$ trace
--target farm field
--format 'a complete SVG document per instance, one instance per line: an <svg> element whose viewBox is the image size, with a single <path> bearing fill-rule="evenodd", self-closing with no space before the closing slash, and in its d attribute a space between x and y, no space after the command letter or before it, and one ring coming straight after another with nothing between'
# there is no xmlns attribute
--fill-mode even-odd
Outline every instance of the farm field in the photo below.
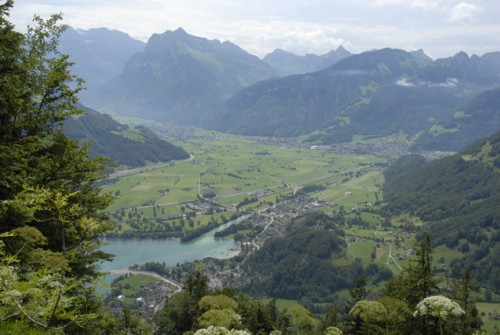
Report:
<svg viewBox="0 0 500 335"><path fill-rule="evenodd" d="M483 321L484 325L484 329L490 334L494 334L500 330L500 303L477 303L476 306L481 316L481 320Z"/></svg>
<svg viewBox="0 0 500 335"><path fill-rule="evenodd" d="M270 143L266 143L266 139L243 137L204 131L191 139L176 143L192 154L189 160L137 169L133 173L114 179L112 184L106 185L103 190L114 195L116 199L107 210L119 232L136 231L150 232L157 231L168 231L182 234L221 219L228 220L241 206L241 210L249 208L264 209L285 195L293 193L308 185L320 186L322 190L312 193L314 197L348 209L374 202L382 198L379 188L383 181L380 166L386 163L386 159L370 155L338 153L329 150ZM200 198L213 201L222 207L212 206L198 206L197 202ZM330 211L334 209L323 208L322 210Z"/></svg>

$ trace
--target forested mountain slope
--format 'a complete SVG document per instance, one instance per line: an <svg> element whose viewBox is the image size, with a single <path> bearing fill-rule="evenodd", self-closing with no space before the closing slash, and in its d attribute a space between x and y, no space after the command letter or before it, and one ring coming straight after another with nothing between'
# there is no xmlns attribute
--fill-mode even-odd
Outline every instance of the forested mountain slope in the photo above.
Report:
<svg viewBox="0 0 500 335"><path fill-rule="evenodd" d="M491 136L481 140L454 155L425 163L418 157L403 157L390 166L385 173L384 199L390 211L395 214L408 212L421 218L432 234L435 245L445 244L449 247L456 248L464 253L464 258L452 264L452 274L457 275L464 267L469 266L476 277L482 284L497 291L500 286L500 264L497 256L500 252L500 189L500 131Z"/></svg>
<svg viewBox="0 0 500 335"><path fill-rule="evenodd" d="M99 113L89 108L79 106L86 112L82 115L69 118L65 121L64 127L64 131L69 137L77 139L81 141L92 141L90 149L93 154L112 158L116 164L132 166L143 166L147 162L166 162L172 160L184 159L190 156L183 149L161 139L151 131L144 127L140 127L130 128L126 125L121 124L112 119L109 115Z"/></svg>
<svg viewBox="0 0 500 335"><path fill-rule="evenodd" d="M492 133L500 129L500 88L486 91L471 99L446 118L441 122L437 122L433 125L420 136L413 148L417 150L428 150L457 151L484 136L485 133Z"/></svg>
<svg viewBox="0 0 500 335"><path fill-rule="evenodd" d="M322 213L312 213L295 218L287 225L285 237L274 238L265 242L264 246L254 253L242 267L245 272L247 283L245 290L253 294L298 300L305 299L302 303L311 308L316 304L330 304L335 301L335 293L340 290L353 287L356 280L363 272L363 266L357 262L344 266L334 266L334 260L343 257L347 252L345 240L342 236L343 232L337 227L335 220Z"/></svg>
<svg viewBox="0 0 500 335"><path fill-rule="evenodd" d="M209 125L218 130L247 135L280 136L294 136L312 133L311 140L327 143L352 140L352 135L381 136L402 132L414 135L429 127L436 121L444 120L473 96L487 89L491 89L500 84L500 67L492 66L500 63L500 53L469 57L462 53L450 58L435 61L401 50L384 49L351 56L322 71L263 81L243 90L227 101Z"/></svg>

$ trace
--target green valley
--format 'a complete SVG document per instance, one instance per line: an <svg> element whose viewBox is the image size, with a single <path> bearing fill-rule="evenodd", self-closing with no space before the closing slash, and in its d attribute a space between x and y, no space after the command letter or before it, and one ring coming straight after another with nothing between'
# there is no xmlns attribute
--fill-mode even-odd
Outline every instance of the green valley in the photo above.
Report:
<svg viewBox="0 0 500 335"><path fill-rule="evenodd" d="M322 209L331 212L337 208L350 209L378 201L382 196L378 188L382 183L381 175L382 167L387 164L387 159L370 154L352 154L345 150L310 147L291 140L284 143L273 143L276 139L244 137L200 130L188 140L177 143L192 154L191 158L182 161L152 165L131 171L120 171L110 176L103 191L115 194L116 199L108 209L114 224L118 226L118 235L134 236L181 237L194 230L201 229L210 222L217 221L221 223L248 210L263 210L290 196L313 193L314 197L329 204Z"/></svg>

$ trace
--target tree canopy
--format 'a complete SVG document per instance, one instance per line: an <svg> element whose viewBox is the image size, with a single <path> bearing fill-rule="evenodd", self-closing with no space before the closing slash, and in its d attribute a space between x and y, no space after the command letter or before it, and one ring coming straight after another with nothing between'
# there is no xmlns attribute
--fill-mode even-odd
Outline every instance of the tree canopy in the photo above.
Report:
<svg viewBox="0 0 500 335"><path fill-rule="evenodd" d="M97 236L109 228L101 211L109 205L111 197L100 192L94 183L104 176L104 158L90 158L88 149L65 136L61 131L62 123L69 116L81 113L76 107L78 93L82 88L82 81L70 73L71 63L66 55L58 53L58 39L66 27L60 23L61 15L56 14L45 20L37 15L25 34L17 32L7 18L14 2L10 0L0 6L0 268L0 317L3 329L20 322L31 327L69 331L83 327L96 318L97 305L94 284L100 277L99 263L112 257L99 250L100 242Z"/></svg>

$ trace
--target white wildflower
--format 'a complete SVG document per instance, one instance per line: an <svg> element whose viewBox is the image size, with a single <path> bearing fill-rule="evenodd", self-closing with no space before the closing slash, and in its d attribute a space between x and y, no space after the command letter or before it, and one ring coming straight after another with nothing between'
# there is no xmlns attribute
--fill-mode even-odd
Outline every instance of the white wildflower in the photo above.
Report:
<svg viewBox="0 0 500 335"><path fill-rule="evenodd" d="M11 266L0 266L0 289L3 290L7 290L11 288L17 281L17 275L14 268Z"/></svg>
<svg viewBox="0 0 500 335"><path fill-rule="evenodd" d="M440 334L443 335L443 321L451 316L455 317L460 315L465 314L464 310L455 302L450 299L440 295L427 297L417 304L416 309L413 315L416 317L421 316L432 316L438 318L439 324Z"/></svg>
<svg viewBox="0 0 500 335"><path fill-rule="evenodd" d="M233 329L229 330L224 327L218 326L209 326L209 327L202 329L197 330L194 335L251 335L248 331L244 330L239 330Z"/></svg>
<svg viewBox="0 0 500 335"><path fill-rule="evenodd" d="M428 315L432 316L437 317L444 320L451 316L459 316L465 313L461 307L457 303L450 299L441 295L425 297L421 302L419 302L413 315L416 317L419 316L424 316Z"/></svg>
<svg viewBox="0 0 500 335"><path fill-rule="evenodd" d="M343 335L343 333L339 328L335 327L328 327L325 332L325 335Z"/></svg>

